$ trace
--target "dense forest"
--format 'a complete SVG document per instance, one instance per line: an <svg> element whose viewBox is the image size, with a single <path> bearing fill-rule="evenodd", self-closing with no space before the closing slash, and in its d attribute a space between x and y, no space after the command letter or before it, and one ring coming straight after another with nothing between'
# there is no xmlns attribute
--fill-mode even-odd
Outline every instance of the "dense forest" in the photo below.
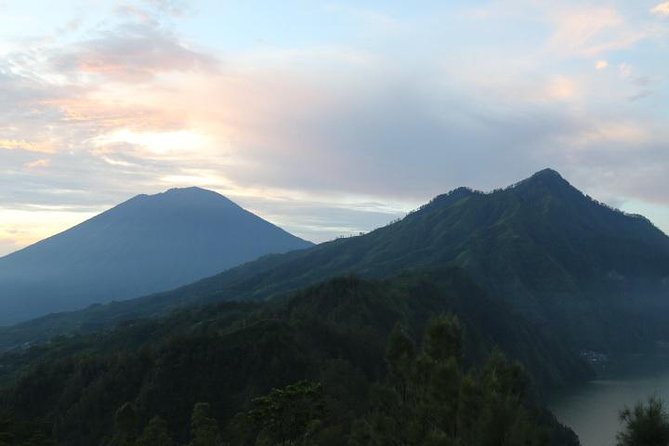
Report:
<svg viewBox="0 0 669 446"><path fill-rule="evenodd" d="M51 343L5 354L0 361L1 400L4 435L25 438L25 432L35 432L33 439L22 444L54 444L75 445L108 444L153 444L147 438L165 434L179 444L220 444L198 442L196 433L203 422L225 444L401 444L499 444L499 438L527 438L526 444L577 444L570 431L558 425L550 414L540 408L541 392L548 387L586 378L590 368L554 340L537 332L522 319L514 316L503 304L493 302L459 269L403 274L391 280L368 280L353 276L340 277L266 303L223 303L178 311L161 319L136 320L106 332L53 339ZM471 417L485 416L490 431L472 428ZM423 418L434 411L435 419ZM527 365L528 374L519 362Z"/></svg>

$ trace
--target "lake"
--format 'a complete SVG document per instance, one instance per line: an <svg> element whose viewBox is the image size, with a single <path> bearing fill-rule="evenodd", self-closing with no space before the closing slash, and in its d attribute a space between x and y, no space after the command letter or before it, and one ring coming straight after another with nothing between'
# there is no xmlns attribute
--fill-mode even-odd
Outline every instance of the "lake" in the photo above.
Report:
<svg viewBox="0 0 669 446"><path fill-rule="evenodd" d="M580 386L564 391L550 399L549 406L558 419L564 424L572 428L579 437L583 446L615 446L615 435L621 426L618 419L618 413L625 405L630 406L640 400L646 400L648 396L657 395L669 404L669 354L663 353L626 358L601 373L599 378Z"/></svg>

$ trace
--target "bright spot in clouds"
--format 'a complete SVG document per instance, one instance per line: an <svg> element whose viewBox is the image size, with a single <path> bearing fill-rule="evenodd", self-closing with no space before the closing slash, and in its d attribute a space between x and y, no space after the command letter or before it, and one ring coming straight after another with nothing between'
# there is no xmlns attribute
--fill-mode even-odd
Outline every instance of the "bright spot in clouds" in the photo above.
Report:
<svg viewBox="0 0 669 446"><path fill-rule="evenodd" d="M47 168L50 164L50 160L48 159L37 159L37 160L25 163L24 166L25 168L30 169Z"/></svg>
<svg viewBox="0 0 669 446"><path fill-rule="evenodd" d="M655 14L656 15L665 17L669 16L669 1L661 3L660 3L655 6L651 9L651 13Z"/></svg>
<svg viewBox="0 0 669 446"><path fill-rule="evenodd" d="M46 143L33 142L24 140L0 139L0 150L19 150L31 152L46 153L54 153L56 149L52 144Z"/></svg>
<svg viewBox="0 0 669 446"><path fill-rule="evenodd" d="M554 79L550 81L547 91L548 93L548 97L554 100L568 100L574 97L577 91L577 86L574 80L564 76L559 76Z"/></svg>
<svg viewBox="0 0 669 446"><path fill-rule="evenodd" d="M183 155L209 149L211 143L207 137L196 132L182 130L176 131L154 132L141 132L125 129L121 129L108 134L102 135L93 139L92 143L96 147L103 148L120 144L128 144L141 147L149 154L160 156L163 155Z"/></svg>
<svg viewBox="0 0 669 446"><path fill-rule="evenodd" d="M10 252L40 240L77 224L93 216L93 212L68 211L55 208L43 208L35 207L22 210L0 208L0 251Z"/></svg>

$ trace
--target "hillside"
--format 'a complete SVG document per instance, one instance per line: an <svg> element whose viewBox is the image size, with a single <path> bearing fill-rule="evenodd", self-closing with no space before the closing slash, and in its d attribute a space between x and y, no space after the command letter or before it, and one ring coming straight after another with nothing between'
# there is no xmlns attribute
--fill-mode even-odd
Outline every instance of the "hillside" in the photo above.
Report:
<svg viewBox="0 0 669 446"><path fill-rule="evenodd" d="M217 193L197 188L171 190L157 195L139 195L73 228L0 259L0 326L13 323L53 312L83 308L91 304L126 299L174 288L214 274L269 253L279 253L311 246L309 242L303 241L240 207Z"/></svg>
<svg viewBox="0 0 669 446"><path fill-rule="evenodd" d="M482 367L497 345L511 358L522 361L542 388L590 377L588 368L555 340L541 334L522 318L513 315L505 305L492 301L458 269L443 270L402 275L389 280L365 280L351 276L336 278L265 303L224 303L180 311L164 318L132 322L106 333L58 339L49 345L0 357L0 409L10 409L20 419L53 425L57 444L78 445L100 444L113 433L113 412L126 401L133 402L143 423L156 413L165 419L176 437L182 441L188 434L186 421L195 402L210 402L214 417L228 428L234 421L234 414L248 407L252 399L269 391L305 379L321 383L328 397L326 403L331 440L317 444L343 444L353 420L365 412L374 393L372 383L382 381L386 373L386 344L393 327L399 322L418 343L428 321L438 315L456 314L464 327L464 369ZM547 415L532 415L533 424L541 425L557 436L569 433ZM551 441L556 445L578 443Z"/></svg>
<svg viewBox="0 0 669 446"><path fill-rule="evenodd" d="M447 265L462 267L493 296L506 302L512 309L545 329L558 333L576 348L608 351L630 348L669 335L663 316L668 311L667 282L669 275L669 239L645 218L620 212L594 201L573 187L555 171L544 170L510 187L486 193L461 188L440 196L400 221L361 236L337 240L300 251L265 257L177 290L68 314L54 315L0 332L0 345L6 348L28 341L36 341L55 334L108 327L127 319L162 314L172 309L192 304L232 300L263 300L350 271L366 277L386 277L405 270Z"/></svg>

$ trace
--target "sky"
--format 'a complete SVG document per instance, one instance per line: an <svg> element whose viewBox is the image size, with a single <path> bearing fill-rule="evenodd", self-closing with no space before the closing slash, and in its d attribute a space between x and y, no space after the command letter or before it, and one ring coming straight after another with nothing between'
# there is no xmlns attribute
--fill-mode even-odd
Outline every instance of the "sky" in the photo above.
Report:
<svg viewBox="0 0 669 446"><path fill-rule="evenodd" d="M156 193L174 187L198 186L218 191L244 207L302 237L317 242L366 231L386 224L434 197L461 185L487 191L508 185L548 166L557 170L574 185L599 200L629 212L644 214L667 233L669 226L669 1L620 0L394 1L235 1L217 0L75 1L0 0L0 256L70 227L139 193Z"/></svg>

